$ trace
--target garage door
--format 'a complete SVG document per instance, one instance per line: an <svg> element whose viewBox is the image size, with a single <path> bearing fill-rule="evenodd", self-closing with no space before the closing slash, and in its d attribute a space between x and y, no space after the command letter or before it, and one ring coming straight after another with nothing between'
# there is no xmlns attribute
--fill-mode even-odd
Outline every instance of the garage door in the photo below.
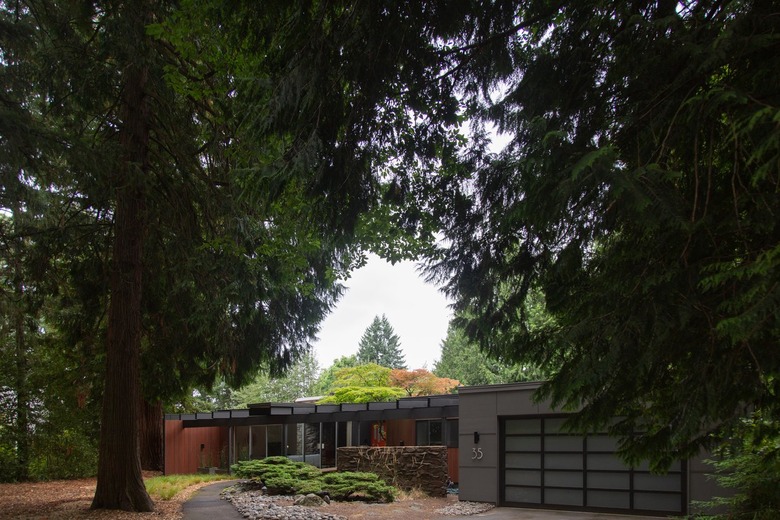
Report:
<svg viewBox="0 0 780 520"><path fill-rule="evenodd" d="M647 466L632 468L626 466L616 455L616 440L604 434L589 435L585 437L566 433L561 428L565 419L557 417L503 419L502 424L502 504L510 506L541 507L578 510L630 511L640 513L681 514L684 508L683 466L678 463L665 475L651 475Z"/></svg>

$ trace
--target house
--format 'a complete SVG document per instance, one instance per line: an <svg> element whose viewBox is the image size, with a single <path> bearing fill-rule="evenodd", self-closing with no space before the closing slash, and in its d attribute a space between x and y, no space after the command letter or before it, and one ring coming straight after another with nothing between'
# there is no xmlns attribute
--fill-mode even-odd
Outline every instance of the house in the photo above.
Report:
<svg viewBox="0 0 780 520"><path fill-rule="evenodd" d="M396 401L359 404L321 405L307 402L251 404L248 409L165 416L165 473L192 473L205 466L227 467L236 461L282 455L323 468L337 467L337 448L349 446L405 446L446 445L450 479L459 483L460 500L488 502L504 506L665 515L678 515L693 512L696 501L707 500L719 492L717 486L705 475L711 469L699 458L677 462L664 476L651 473L646 465L627 467L615 454L617 440L600 431L583 435L570 434L561 428L567 414L531 399L538 382L460 388L457 395L402 398Z"/></svg>

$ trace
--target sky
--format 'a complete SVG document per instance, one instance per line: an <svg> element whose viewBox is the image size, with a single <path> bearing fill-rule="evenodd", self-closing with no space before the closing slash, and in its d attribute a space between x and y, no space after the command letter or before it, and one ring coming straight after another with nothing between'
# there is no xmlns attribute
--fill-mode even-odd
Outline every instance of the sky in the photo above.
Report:
<svg viewBox="0 0 780 520"><path fill-rule="evenodd" d="M400 339L400 344L408 369L425 368L432 370L435 361L440 358L442 340L446 337L447 327L452 314L449 306L450 302L436 286L427 283L417 271L415 262L400 262L393 265L370 253L365 266L353 272L351 278L343 284L348 288L329 316L323 321L317 341L313 342L314 350L321 369L326 369L339 357L356 353L363 333L375 317L384 314Z"/></svg>

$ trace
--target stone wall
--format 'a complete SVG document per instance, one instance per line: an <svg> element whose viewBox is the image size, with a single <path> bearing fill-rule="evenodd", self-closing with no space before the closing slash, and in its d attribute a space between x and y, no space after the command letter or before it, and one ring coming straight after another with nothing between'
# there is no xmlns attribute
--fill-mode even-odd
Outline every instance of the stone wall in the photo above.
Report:
<svg viewBox="0 0 780 520"><path fill-rule="evenodd" d="M391 447L338 447L338 471L374 472L388 483L405 490L418 488L432 496L445 496L448 477L447 448L443 446L393 446Z"/></svg>

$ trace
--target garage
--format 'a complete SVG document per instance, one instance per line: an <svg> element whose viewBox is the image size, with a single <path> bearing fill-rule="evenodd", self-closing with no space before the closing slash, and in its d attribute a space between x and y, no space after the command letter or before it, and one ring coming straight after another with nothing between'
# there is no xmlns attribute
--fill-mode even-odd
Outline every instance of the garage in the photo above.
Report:
<svg viewBox="0 0 780 520"><path fill-rule="evenodd" d="M569 434L562 429L565 417L525 417L503 418L501 422L501 504L528 507L664 514L682 514L685 508L684 471L682 462L674 465L666 475L652 474L647 467L628 468L615 454L617 444L614 438L598 433L585 436Z"/></svg>

